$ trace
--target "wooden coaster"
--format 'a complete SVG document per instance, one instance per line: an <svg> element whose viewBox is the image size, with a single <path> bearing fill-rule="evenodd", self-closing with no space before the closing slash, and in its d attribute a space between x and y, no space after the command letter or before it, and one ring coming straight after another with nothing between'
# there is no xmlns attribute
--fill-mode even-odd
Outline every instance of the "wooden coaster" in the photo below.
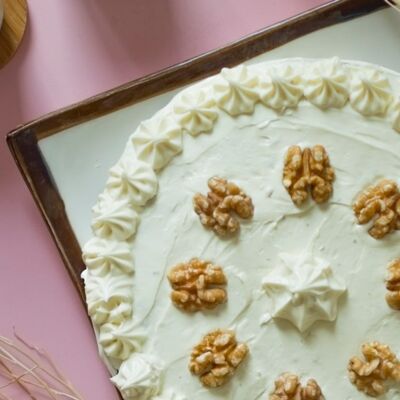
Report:
<svg viewBox="0 0 400 400"><path fill-rule="evenodd" d="M9 62L15 53L21 42L25 31L27 20L28 9L26 0L3 0L4 4L4 17L2 26L0 30L0 69Z"/></svg>

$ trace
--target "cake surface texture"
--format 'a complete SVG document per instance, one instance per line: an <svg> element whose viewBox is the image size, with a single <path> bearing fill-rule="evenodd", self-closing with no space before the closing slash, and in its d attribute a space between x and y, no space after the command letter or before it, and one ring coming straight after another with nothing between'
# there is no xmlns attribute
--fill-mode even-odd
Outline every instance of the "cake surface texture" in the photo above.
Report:
<svg viewBox="0 0 400 400"><path fill-rule="evenodd" d="M400 199L398 175L400 168L400 75L377 65L334 58L321 60L293 58L223 69L221 73L182 90L167 106L137 127L112 169L93 211L93 237L83 247L84 277L88 310L96 332L100 353L113 375L112 380L126 400L254 400L258 399L357 400L380 396L384 399L400 399L400 345L397 337L400 330L398 248L400 221Z"/></svg>

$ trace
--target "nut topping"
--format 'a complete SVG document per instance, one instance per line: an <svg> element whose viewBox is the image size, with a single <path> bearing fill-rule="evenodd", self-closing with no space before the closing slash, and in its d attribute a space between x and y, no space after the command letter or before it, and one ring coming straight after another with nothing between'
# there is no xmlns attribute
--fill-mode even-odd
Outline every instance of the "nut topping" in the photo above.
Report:
<svg viewBox="0 0 400 400"><path fill-rule="evenodd" d="M239 222L236 217L231 214L235 214L244 219L248 219L252 217L254 212L254 207L251 198L244 193L237 185L222 178L217 177L213 177L208 180L209 191L206 196L197 192L193 198L194 211L199 215L201 223L206 227L212 229L219 235L224 236L230 233L236 233L239 229Z"/></svg>
<svg viewBox="0 0 400 400"><path fill-rule="evenodd" d="M169 271L168 275L168 279L173 289L171 295L171 299L176 306L186 311L192 312L204 309L212 309L225 302L227 298L226 290L218 286L225 285L227 281L222 268L209 262L194 258L188 262L178 264Z"/></svg>
<svg viewBox="0 0 400 400"><path fill-rule="evenodd" d="M353 209L359 224L365 224L373 220L373 225L368 231L371 236L376 239L382 238L387 234L392 232L400 228L400 193L397 185L393 180L383 179L376 184L368 187L357 197L353 205Z"/></svg>
<svg viewBox="0 0 400 400"><path fill-rule="evenodd" d="M387 345L382 344L378 342L372 342L363 344L362 351L365 361L355 356L350 359L348 366L348 372L350 381L356 386L358 390L363 392L372 397L377 397L386 392L385 382L388 380L400 381L400 363L396 356Z"/></svg>
<svg viewBox="0 0 400 400"><path fill-rule="evenodd" d="M386 300L389 306L394 309L400 310L400 259L394 259L388 266L388 273L386 281L386 287L388 291L386 295Z"/></svg>
<svg viewBox="0 0 400 400"><path fill-rule="evenodd" d="M192 351L189 366L189 370L194 374L200 377L200 381L204 386L212 388L219 387L228 381L248 353L248 348L246 344L237 342L235 336L234 332L227 330L222 330L218 329L207 334L198 345L195 346Z"/></svg>
<svg viewBox="0 0 400 400"><path fill-rule="evenodd" d="M285 157L283 173L283 184L295 204L299 206L307 200L309 192L316 203L326 202L332 194L333 188L332 182L335 180L335 174L333 168L331 167L328 155L325 149L322 145L315 145L314 147L301 149L298 145L289 147Z"/></svg>
<svg viewBox="0 0 400 400"><path fill-rule="evenodd" d="M275 382L275 388L274 392L269 395L269 400L324 400L324 397L320 388L317 382L313 379L308 380L305 386L301 386L300 381L297 375L289 373L284 373L278 377L278 378Z"/></svg>

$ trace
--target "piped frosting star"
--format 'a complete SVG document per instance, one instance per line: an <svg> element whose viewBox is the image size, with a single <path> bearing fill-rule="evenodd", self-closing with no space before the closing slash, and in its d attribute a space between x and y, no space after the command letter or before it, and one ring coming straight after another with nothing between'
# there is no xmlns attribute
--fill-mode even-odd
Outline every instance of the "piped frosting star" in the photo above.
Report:
<svg viewBox="0 0 400 400"><path fill-rule="evenodd" d="M299 255L279 254L282 264L270 274L263 279L262 288L269 297L271 301L271 308L270 313L273 318L279 318L288 320L302 332L306 331L318 320L334 321L337 315L338 301L340 297L346 290L344 283L335 277L331 268L328 263L321 259L315 257L307 253L303 255Z"/></svg>

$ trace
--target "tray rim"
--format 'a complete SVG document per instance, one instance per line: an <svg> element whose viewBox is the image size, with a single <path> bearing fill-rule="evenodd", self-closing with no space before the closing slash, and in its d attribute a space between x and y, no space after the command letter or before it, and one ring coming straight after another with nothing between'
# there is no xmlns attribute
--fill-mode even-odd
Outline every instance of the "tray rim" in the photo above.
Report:
<svg viewBox="0 0 400 400"><path fill-rule="evenodd" d="M334 0L250 34L238 40L154 73L150 74L61 109L19 126L7 134L7 144L18 167L50 232L64 264L83 303L86 308L83 282L79 275L85 268L81 255L81 249L67 216L63 200L57 189L38 144L39 140L64 130L129 106L207 77L217 72L224 66L234 66L316 30L359 17L388 6L383 0Z"/></svg>

